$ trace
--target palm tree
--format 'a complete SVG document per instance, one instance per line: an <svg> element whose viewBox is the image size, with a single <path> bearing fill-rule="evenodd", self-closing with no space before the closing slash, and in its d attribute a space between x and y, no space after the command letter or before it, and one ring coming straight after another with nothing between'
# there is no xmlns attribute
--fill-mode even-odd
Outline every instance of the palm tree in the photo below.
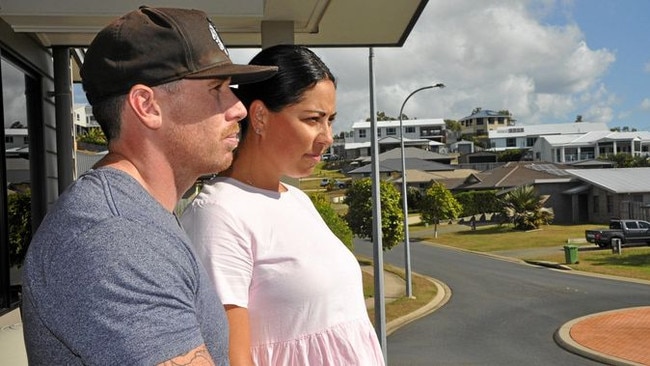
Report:
<svg viewBox="0 0 650 366"><path fill-rule="evenodd" d="M550 223L554 217L554 213L552 208L543 207L550 195L537 195L534 190L533 186L528 185L516 188L508 193L503 198L503 213L507 220L514 225L514 229L525 230L537 229L541 225Z"/></svg>

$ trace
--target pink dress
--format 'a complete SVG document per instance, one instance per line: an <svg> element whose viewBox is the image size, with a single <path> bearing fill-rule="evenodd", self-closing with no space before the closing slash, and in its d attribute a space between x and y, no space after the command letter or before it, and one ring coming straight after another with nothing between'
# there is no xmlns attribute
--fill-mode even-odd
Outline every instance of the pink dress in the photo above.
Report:
<svg viewBox="0 0 650 366"><path fill-rule="evenodd" d="M361 269L354 256L329 229L305 194L295 187L287 186L288 191L283 193L261 190L229 178L220 177L207 184L183 214L181 221L213 279L222 302L248 308L251 323L252 355L256 365L384 365L383 357L376 334L368 317L362 291Z"/></svg>

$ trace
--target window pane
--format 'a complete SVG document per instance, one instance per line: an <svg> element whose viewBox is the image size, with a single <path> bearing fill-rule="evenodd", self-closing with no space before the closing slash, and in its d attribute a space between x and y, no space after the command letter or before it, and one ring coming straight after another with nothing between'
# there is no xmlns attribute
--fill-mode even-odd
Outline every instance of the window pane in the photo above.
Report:
<svg viewBox="0 0 650 366"><path fill-rule="evenodd" d="M3 278L9 278L9 284L0 289L4 299L8 299L9 303L3 303L4 307L15 306L19 299L19 287L22 282L20 265L31 237L31 206L29 156L28 115L27 111L26 74L12 63L2 58L0 65L2 78L1 83L3 103L4 131L3 148L5 152L5 170L2 175L6 178L6 189L2 191L7 206L1 208L3 220L7 220L7 232L2 233L0 249L4 255L9 257L10 268L1 268Z"/></svg>

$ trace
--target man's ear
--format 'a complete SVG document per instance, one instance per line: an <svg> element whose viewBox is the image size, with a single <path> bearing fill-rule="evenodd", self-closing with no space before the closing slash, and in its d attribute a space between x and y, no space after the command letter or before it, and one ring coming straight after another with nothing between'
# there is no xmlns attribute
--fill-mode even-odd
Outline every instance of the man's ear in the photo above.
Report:
<svg viewBox="0 0 650 366"><path fill-rule="evenodd" d="M160 128L162 124L162 112L157 100L153 89L147 86L140 84L136 84L131 88L127 97L129 106L145 127L153 130Z"/></svg>

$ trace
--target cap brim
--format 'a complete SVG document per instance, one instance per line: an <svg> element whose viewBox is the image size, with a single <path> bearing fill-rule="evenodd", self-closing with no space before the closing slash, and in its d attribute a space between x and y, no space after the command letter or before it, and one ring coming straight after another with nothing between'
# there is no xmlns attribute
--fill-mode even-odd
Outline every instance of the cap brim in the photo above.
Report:
<svg viewBox="0 0 650 366"><path fill-rule="evenodd" d="M251 83L262 81L271 77L279 70L277 66L240 65L234 64L225 64L186 75L184 78L191 79L231 78L231 85L235 85Z"/></svg>

